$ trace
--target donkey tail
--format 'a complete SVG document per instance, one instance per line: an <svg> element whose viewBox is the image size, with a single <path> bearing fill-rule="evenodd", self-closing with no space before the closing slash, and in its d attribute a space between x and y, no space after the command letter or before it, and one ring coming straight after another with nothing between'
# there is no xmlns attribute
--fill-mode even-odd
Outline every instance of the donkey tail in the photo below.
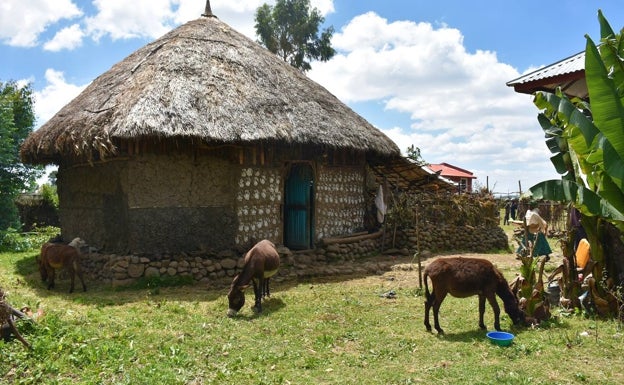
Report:
<svg viewBox="0 0 624 385"><path fill-rule="evenodd" d="M432 295L429 290L428 285L428 276L427 272L424 272L423 277L425 289L425 299L426 303L430 303L430 302L432 299Z"/></svg>

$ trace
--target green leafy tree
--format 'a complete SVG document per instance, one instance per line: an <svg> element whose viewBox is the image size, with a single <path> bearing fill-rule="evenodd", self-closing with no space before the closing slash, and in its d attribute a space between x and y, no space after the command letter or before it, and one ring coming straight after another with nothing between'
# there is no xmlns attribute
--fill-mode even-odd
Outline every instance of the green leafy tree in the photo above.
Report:
<svg viewBox="0 0 624 385"><path fill-rule="evenodd" d="M35 120L33 109L33 98L30 86L19 87L15 82L0 83L0 214L0 232L10 227L19 228L20 224L18 213L14 201L18 194L24 191L30 191L34 190L36 178L41 174L41 169L26 166L21 163L19 153L20 146L33 129Z"/></svg>
<svg viewBox="0 0 624 385"><path fill-rule="evenodd" d="M411 159L412 160L419 166L423 166L428 164L422 157L420 148L413 145L410 145L407 149L407 158Z"/></svg>
<svg viewBox="0 0 624 385"><path fill-rule="evenodd" d="M332 26L322 31L320 38L318 34L320 25L325 21L317 8L310 9L310 0L277 0L274 7L264 4L257 9L255 17L255 28L261 44L291 65L305 72L311 69L310 60L316 60L327 61L335 55L335 51L331 45L331 40L334 30Z"/></svg>

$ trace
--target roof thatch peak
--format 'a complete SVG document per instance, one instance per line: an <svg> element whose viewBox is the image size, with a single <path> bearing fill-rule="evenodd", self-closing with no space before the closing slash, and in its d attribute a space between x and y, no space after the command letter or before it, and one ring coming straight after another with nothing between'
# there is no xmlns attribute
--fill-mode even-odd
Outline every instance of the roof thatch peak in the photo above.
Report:
<svg viewBox="0 0 624 385"><path fill-rule="evenodd" d="M67 156L92 158L94 153L101 155L114 151L113 139L168 138L192 138L209 143L232 143L275 142L345 148L383 155L399 155L397 145L321 86L259 45L216 18L202 17L182 25L136 51L97 78L78 96L64 107L38 130L31 134L22 147L22 160L27 163L59 163Z"/></svg>
<svg viewBox="0 0 624 385"><path fill-rule="evenodd" d="M209 17L216 17L212 12L209 0L206 0L206 4L204 13L200 16Z"/></svg>

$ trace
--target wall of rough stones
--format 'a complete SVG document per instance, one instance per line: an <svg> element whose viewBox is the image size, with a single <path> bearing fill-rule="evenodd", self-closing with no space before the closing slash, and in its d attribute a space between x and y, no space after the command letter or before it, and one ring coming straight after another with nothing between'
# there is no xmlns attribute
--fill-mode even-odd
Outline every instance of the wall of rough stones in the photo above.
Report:
<svg viewBox="0 0 624 385"><path fill-rule="evenodd" d="M256 167L246 167L241 170L236 197L237 208L238 230L235 240L236 244L245 244L253 240L264 239L282 239L283 228L280 218L281 214L280 210L282 199L283 183L280 170L276 168Z"/></svg>
<svg viewBox="0 0 624 385"><path fill-rule="evenodd" d="M389 269L393 262L392 256L413 256L417 251L434 253L457 252L486 252L509 249L509 242L505 233L500 227L484 227L480 228L443 226L438 228L429 224L418 230L412 229L380 232L352 237L326 239L327 243L320 242L315 249L298 252L293 252L284 247L278 247L282 260L282 265L278 274L278 279L284 280L310 277L340 275L360 273L377 273ZM114 286L123 286L132 284L140 279L156 277L191 277L194 282L205 285L219 287L227 286L242 267L244 254L231 250L227 250L217 253L202 252L169 254L150 256L86 253L81 264L89 280L111 283Z"/></svg>
<svg viewBox="0 0 624 385"><path fill-rule="evenodd" d="M363 228L366 205L365 198L365 169L361 167L325 167L319 169L316 185L316 232L317 240L326 237L356 232Z"/></svg>

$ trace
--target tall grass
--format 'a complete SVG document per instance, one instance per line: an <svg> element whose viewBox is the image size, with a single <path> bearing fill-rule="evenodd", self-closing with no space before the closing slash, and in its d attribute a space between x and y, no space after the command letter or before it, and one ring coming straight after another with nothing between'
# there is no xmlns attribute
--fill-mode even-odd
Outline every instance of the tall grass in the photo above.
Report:
<svg viewBox="0 0 624 385"><path fill-rule="evenodd" d="M416 272L399 270L375 276L281 282L273 284L273 295L265 304L263 314L255 315L247 305L235 319L226 317L227 306L226 289L210 290L201 286L143 287L115 290L108 286L89 283L89 292L68 294L68 280L58 280L56 290L48 291L39 280L35 265L36 252L0 253L0 284L7 292L9 302L15 307L28 306L45 312L34 324L21 321L17 324L34 349L28 352L18 341L0 342L0 384L384 384L623 384L624 338L618 322L555 312L553 321L536 328L514 328L506 315L501 318L501 326L517 335L511 347L499 347L490 343L478 326L477 298L447 298L441 309L440 321L447 334L442 336L426 332L423 323L423 299ZM486 324L492 327L493 317L489 306L486 312ZM396 291L396 299L385 298L382 294L390 290ZM503 271L510 277L516 272L512 266Z"/></svg>

